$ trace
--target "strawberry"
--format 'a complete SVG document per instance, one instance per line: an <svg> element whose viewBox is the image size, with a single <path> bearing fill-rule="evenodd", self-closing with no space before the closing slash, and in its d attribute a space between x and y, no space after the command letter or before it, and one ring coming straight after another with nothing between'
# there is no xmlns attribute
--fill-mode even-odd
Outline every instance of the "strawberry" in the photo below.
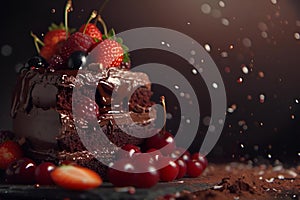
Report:
<svg viewBox="0 0 300 200"><path fill-rule="evenodd" d="M9 140L4 142L0 145L0 161L1 159L0 165L0 169L6 169L9 165L9 164L18 159L22 157L23 156L23 152L19 144L13 141Z"/></svg>
<svg viewBox="0 0 300 200"><path fill-rule="evenodd" d="M91 23L86 24L82 25L80 29L79 28L79 32L83 33L87 35L88 35L96 41L94 42L101 42L102 40L102 34L95 24Z"/></svg>
<svg viewBox="0 0 300 200"><path fill-rule="evenodd" d="M58 52L58 50L62 44L66 39L66 31L64 25L61 23L60 25L52 24L51 25L49 28L49 30L46 34L43 41L44 45L41 49L40 54L43 58L44 57L48 62L52 56Z"/></svg>
<svg viewBox="0 0 300 200"><path fill-rule="evenodd" d="M40 51L40 56L42 56L46 61L50 60L51 57L55 54L55 50L53 46L43 46Z"/></svg>
<svg viewBox="0 0 300 200"><path fill-rule="evenodd" d="M101 42L97 48L95 48L97 60L97 62L102 63L104 67L108 68L113 67L119 67L121 64L123 60L123 58L124 52L121 44L116 41L112 39L106 39L102 42Z"/></svg>
<svg viewBox="0 0 300 200"><path fill-rule="evenodd" d="M72 53L76 51L82 51L86 53L89 52L89 51L94 43L94 40L88 35L84 34L80 32L75 32L68 38L62 46L59 53L63 60L66 62Z"/></svg>
<svg viewBox="0 0 300 200"><path fill-rule="evenodd" d="M54 46L58 43L66 40L66 31L64 25L61 23L60 25L52 24L51 25L49 28L49 30L44 37L44 41L43 41L45 45L50 46Z"/></svg>
<svg viewBox="0 0 300 200"><path fill-rule="evenodd" d="M79 166L69 165L63 165L56 168L56 169L51 172L51 177L54 182L58 185L66 189L77 190L85 190L95 188L101 185L102 184L102 180L100 176L95 172L87 168Z"/></svg>

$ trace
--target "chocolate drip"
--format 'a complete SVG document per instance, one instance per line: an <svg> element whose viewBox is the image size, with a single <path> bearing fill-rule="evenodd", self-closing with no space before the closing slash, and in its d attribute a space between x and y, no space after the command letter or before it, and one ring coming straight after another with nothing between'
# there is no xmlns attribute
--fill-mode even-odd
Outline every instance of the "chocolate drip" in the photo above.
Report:
<svg viewBox="0 0 300 200"><path fill-rule="evenodd" d="M41 151L42 147L56 149L74 151L82 151L83 147L76 139L78 131L74 124L72 113L72 95L75 89L79 91L80 96L92 99L94 96L99 108L99 113L97 126L100 126L109 139L119 147L127 143L140 144L144 140L140 138L135 138L125 133L122 128L130 127L132 123L131 119L137 124L141 125L140 132L148 135L149 131L146 125L153 121L156 117L149 114L149 108L152 104L150 98L152 94L150 82L146 74L115 68L106 69L98 66L95 70L60 70L51 72L44 69L25 70L18 79L13 98L11 112L14 122L14 128L17 134L23 135L33 143L37 143L42 145L32 145L33 151L37 152ZM116 90L116 102L120 102L120 110L114 113L111 112L112 92ZM132 97L125 97L127 93L134 90ZM114 123L116 118L121 119L122 123L118 124ZM86 138L92 142L94 138ZM34 126L36 121L38 121L38 126ZM115 152L115 149L111 149L110 152ZM105 156L103 152L98 152L102 155ZM83 124L89 126L92 124ZM16 127L25 127L21 129ZM41 154L42 158L45 155Z"/></svg>
<svg viewBox="0 0 300 200"><path fill-rule="evenodd" d="M101 80L97 87L97 91L99 95L98 98L96 98L97 101L99 97L100 102L99 100L99 106L103 105L104 106L109 106L111 103L111 93L113 89L112 88L108 88L110 89L108 92L104 90L103 85L103 83L101 83ZM97 93L96 94L97 96Z"/></svg>

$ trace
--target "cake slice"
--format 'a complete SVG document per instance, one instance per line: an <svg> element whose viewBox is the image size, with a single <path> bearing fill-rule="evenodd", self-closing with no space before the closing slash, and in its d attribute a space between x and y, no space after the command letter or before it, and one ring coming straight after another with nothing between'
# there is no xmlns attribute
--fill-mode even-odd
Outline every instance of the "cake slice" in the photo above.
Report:
<svg viewBox="0 0 300 200"><path fill-rule="evenodd" d="M95 64L91 64L89 70L71 70L60 70L52 72L41 68L25 70L21 73L16 85L11 112L13 119L13 130L18 136L26 138L30 147L28 151L31 157L38 161L57 161L70 160L93 169L103 175L106 167L97 161L97 156L107 159L113 159L118 148L126 144L131 144L138 145L142 143L144 138L151 134L154 130L147 125L155 120L155 113L151 108L152 104L151 99L152 92L150 82L146 74L117 68L105 68L100 65L95 69ZM72 95L77 91L76 100L83 106L79 112L90 105L97 110L88 112L86 116L74 116L72 109ZM103 148L106 144L94 137L93 134L101 134L102 131L113 145L113 147ZM138 127L141 136L140 138L132 136L123 130L130 130L131 126ZM114 89L117 95L114 95L117 102L121 102L117 111L111 109L112 93ZM123 94L127 91L136 88L129 100L125 98ZM97 115L96 121L89 120L88 116ZM96 128L103 130L98 133L89 133ZM89 152L86 146L93 147L93 152ZM80 140L84 137L85 144Z"/></svg>

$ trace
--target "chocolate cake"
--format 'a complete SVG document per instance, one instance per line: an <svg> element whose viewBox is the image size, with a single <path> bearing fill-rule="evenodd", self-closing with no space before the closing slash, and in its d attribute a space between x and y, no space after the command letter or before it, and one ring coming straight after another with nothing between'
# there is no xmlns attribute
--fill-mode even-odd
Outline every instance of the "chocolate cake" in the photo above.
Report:
<svg viewBox="0 0 300 200"><path fill-rule="evenodd" d="M97 158L99 156L108 161L113 159L118 148L126 144L140 145L147 134L151 134L154 129L150 128L148 124L155 120L155 112L151 108L152 104L151 99L152 94L150 82L146 74L118 68L105 68L98 64L90 64L86 69L82 70L61 70L53 71L43 68L36 68L23 70L20 74L17 82L13 99L11 114L13 118L13 130L18 136L26 138L29 146L28 154L37 161L43 161L47 160L57 162L67 160L72 161L95 170L101 174L105 174L106 167L99 162ZM103 132L112 144L107 148L102 146L108 146L96 136L102 131L90 133L91 130L95 130L100 127ZM128 129L135 124L141 134L140 138L131 135L123 131ZM111 108L112 94L112 90L116 91L115 101L119 103L116 110ZM132 90L134 91L128 101L123 92ZM72 110L74 105L79 105L77 109L79 114L75 117ZM76 93L77 103L72 102L72 96ZM86 144L93 149L92 153L86 148ZM84 136L85 145L81 140ZM132 119L134 124L130 124ZM94 116L97 120L93 121ZM118 123L115 122L117 117Z"/></svg>

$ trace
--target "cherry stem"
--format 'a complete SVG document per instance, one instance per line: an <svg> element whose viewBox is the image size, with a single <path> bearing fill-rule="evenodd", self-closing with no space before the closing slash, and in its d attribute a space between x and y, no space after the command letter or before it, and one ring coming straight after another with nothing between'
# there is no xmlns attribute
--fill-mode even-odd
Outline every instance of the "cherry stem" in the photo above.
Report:
<svg viewBox="0 0 300 200"><path fill-rule="evenodd" d="M99 16L101 14L109 1L110 0L105 0L104 2L99 9L98 12Z"/></svg>
<svg viewBox="0 0 300 200"><path fill-rule="evenodd" d="M84 35L85 33L89 23L91 22L91 20L97 17L97 11L94 10L91 14L90 17L87 22L84 28L83 33Z"/></svg>
<svg viewBox="0 0 300 200"><path fill-rule="evenodd" d="M66 39L67 39L69 34L68 25L68 13L72 7L72 0L68 0L65 7L65 25Z"/></svg>
<svg viewBox="0 0 300 200"><path fill-rule="evenodd" d="M39 44L43 46L46 45L32 32L29 34L33 37L35 46L38 53L40 53L40 51Z"/></svg>
<svg viewBox="0 0 300 200"><path fill-rule="evenodd" d="M160 100L161 98L161 102L164 110L164 125L163 130L165 134L166 130L166 108L165 97L163 96L161 96Z"/></svg>
<svg viewBox="0 0 300 200"><path fill-rule="evenodd" d="M108 36L107 27L104 21L100 15L98 13L97 22L98 20L101 24L104 30L104 34L107 38Z"/></svg>

